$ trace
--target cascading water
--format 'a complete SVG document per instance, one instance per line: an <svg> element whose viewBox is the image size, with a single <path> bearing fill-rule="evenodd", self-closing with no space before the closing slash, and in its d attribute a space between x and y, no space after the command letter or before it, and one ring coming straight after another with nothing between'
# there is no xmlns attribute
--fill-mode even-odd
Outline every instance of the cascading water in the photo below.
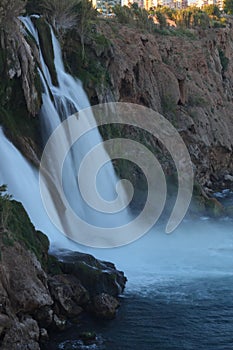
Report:
<svg viewBox="0 0 233 350"><path fill-rule="evenodd" d="M125 304L122 300L122 315L109 327L100 323L95 324L94 329L108 339L112 339L107 348L135 350L135 349L148 350L160 349L167 350L197 350L223 350L232 349L233 300L232 287L233 278L232 267L233 237L232 220L226 218L218 222L205 218L191 222L186 220L172 235L166 235L158 227L157 232L152 231L141 239L128 246L115 249L103 250L88 249L88 252L93 253L99 258L111 260L124 270L129 278ZM0 184L7 184L9 192L18 200L22 202L36 228L46 233L55 248L82 249L84 248L67 239L51 223L42 204L38 182L38 171L32 167L6 138L0 128ZM45 141L62 120L75 111L90 105L81 84L65 72L58 43L52 32L52 39L55 56L55 64L59 86L53 86L49 72L41 54L41 78L44 89L41 121ZM99 221L95 213L82 205L75 175L79 164L89 147L102 141L96 129L92 134L83 139L83 145L75 144L66 160L64 168L65 178L64 185L67 197L72 206L84 219L87 215L92 222ZM102 174L102 191L110 200L115 196L114 187L117 180L110 163ZM51 161L51 167L55 166L56 152L70 140L66 134L55 147ZM28 17L22 20L39 45L38 36L33 24ZM69 334L68 339L74 338L74 349L77 336L77 327L74 332ZM63 342L59 347L51 345L51 349L65 349ZM50 99L51 90L55 102ZM54 205L54 216L57 209Z"/></svg>
<svg viewBox="0 0 233 350"><path fill-rule="evenodd" d="M225 241L224 247L232 246L231 230L227 229L224 238L218 235L219 228L203 221L193 226L193 233L191 233L187 223L183 224L175 235L170 238L157 230L156 235L152 232L142 239L129 246L117 249L105 251L88 250L98 257L113 260L122 268L133 276L137 261L140 256L142 275L146 275L145 271L153 270L166 275L166 269L175 274L179 271L186 271L183 265L189 266L188 271L196 264L197 273L201 272L200 265L206 266L206 256L213 255ZM65 238L51 223L43 207L39 191L38 180L38 171L31 166L22 156L19 152L5 137L1 129L0 134L1 163L0 174L0 183L6 183L10 192L15 198L23 203L32 221L36 227L47 234L54 248L84 249L75 243ZM45 141L59 124L73 112L89 106L89 102L80 82L65 72L59 44L51 29L52 43L55 57L54 61L59 85L54 86L40 49L40 57L42 70L40 74L44 90L43 97L43 104L41 112L41 123ZM101 142L101 138L96 128L92 133L82 140L82 144L75 144L65 162L64 170L65 174L64 187L71 206L83 217L93 222L103 224L103 216L96 216L95 212L84 206L77 185L76 176L78 169L78 165L88 150L93 146ZM101 174L99 186L100 192L105 194L110 201L115 195L115 185L117 181L111 162L104 168ZM69 142L68 135L64 136L55 146L51 158L51 172L53 172L53 167L56 160L56 154L63 145ZM33 23L29 17L25 17L21 20L33 36L40 48L39 38ZM172 256L177 256L176 269L172 267L169 257L173 248ZM195 236L196 231L201 232L200 225L205 227L205 234ZM121 216L121 221L127 221L128 214ZM208 231L215 233L208 242ZM219 261L219 270L222 271L223 263ZM203 261L199 264L201 250ZM130 257L125 264L125 256L130 256ZM210 271L212 267L208 266L206 271ZM189 229L189 235L186 235L185 231ZM56 215L56 209L54 205L54 215ZM50 98L52 93L54 101ZM82 123L88 122L82 119ZM109 222L113 222L111 216ZM216 255L220 257L221 253ZM224 248L220 251L224 252Z"/></svg>
<svg viewBox="0 0 233 350"><path fill-rule="evenodd" d="M79 80L75 79L65 72L60 46L51 28L51 35L54 54L54 64L57 76L58 86L54 86L41 52L40 53L43 71L40 74L44 90L42 97L43 101L41 112L41 117L42 131L45 142L59 124L73 113L90 106L88 99ZM63 187L70 206L82 219L94 225L110 227L119 221L123 224L130 220L127 211L119 216L97 212L85 203L81 197L77 182L77 175L80 164L83 158L94 145L100 144L102 140L97 128L82 137L82 141L75 142L66 158L63 169ZM106 200L113 200L116 196L115 188L117 180L110 158L109 161L101 170L101 174L97 178L97 187L99 192L104 196ZM54 146L50 158L50 173L56 184L56 161L57 153L60 148L69 144L69 133L64 133ZM22 21L33 36L40 49L40 44L37 33L30 18L22 18ZM91 175L91 167L86 174L86 184L89 185L89 175ZM84 117L81 121L77 120L77 129L80 123L90 123ZM99 160L93 157L92 164L95 164ZM101 152L106 156L106 152L102 146ZM95 116L92 116L93 121Z"/></svg>

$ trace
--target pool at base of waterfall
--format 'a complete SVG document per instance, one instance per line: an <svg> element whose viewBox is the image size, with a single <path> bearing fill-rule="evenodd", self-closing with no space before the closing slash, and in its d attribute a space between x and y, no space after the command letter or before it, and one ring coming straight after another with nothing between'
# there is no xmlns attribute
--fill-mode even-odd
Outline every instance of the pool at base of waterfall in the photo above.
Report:
<svg viewBox="0 0 233 350"><path fill-rule="evenodd" d="M50 345L45 349L56 350L86 349L109 350L228 350L233 350L233 220L226 217L219 220L214 220L204 216L198 220L184 220L177 230L170 235L166 235L160 227L154 229L139 240L129 245L116 249L100 251L94 249L89 252L101 259L114 261L117 267L123 270L128 278L125 293L120 299L121 306L115 320L103 322L99 320L87 319L71 327L61 334L53 334L50 339ZM79 339L79 334L84 331L90 331L96 333L96 339L91 343L87 344Z"/></svg>
<svg viewBox="0 0 233 350"><path fill-rule="evenodd" d="M142 287L135 291L128 291L121 300L121 306L117 318L111 322L89 321L81 326L97 333L96 341L88 345L77 339L79 327L74 325L65 333L53 337L50 349L77 349L136 350L192 350L200 349L207 350L229 350L233 348L233 276L212 276L200 278L176 278L157 282L153 285Z"/></svg>

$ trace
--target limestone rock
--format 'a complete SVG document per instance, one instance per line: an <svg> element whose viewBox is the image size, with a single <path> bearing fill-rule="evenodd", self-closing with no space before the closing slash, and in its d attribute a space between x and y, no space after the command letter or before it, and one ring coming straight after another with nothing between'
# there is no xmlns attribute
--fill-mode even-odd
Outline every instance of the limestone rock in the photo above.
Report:
<svg viewBox="0 0 233 350"><path fill-rule="evenodd" d="M7 332L3 340L1 348L3 350L40 350L39 343L38 344L39 338L39 328L36 321L31 318L30 316L26 316L25 318L20 321L19 320L15 320L11 328Z"/></svg>
<svg viewBox="0 0 233 350"><path fill-rule="evenodd" d="M14 245L9 247L3 246L1 253L0 275L0 279L11 301L12 306L16 310L22 309L26 312L32 312L39 308L53 303L47 285L47 277L35 255L28 251L17 242L14 242Z"/></svg>
<svg viewBox="0 0 233 350"><path fill-rule="evenodd" d="M102 65L106 65L110 81L108 90L112 92L112 100L141 104L161 113L174 124L186 143L196 170L196 180L204 187L211 185L212 189L218 187L224 179L225 170L233 175L233 141L232 137L233 131L232 113L233 107L233 92L232 88L233 70L233 27L213 29L202 31L194 31L192 40L187 36L172 36L142 34L140 30L115 23L114 28L108 23L99 23L98 31L111 41L113 49L113 55L102 59ZM98 103L107 102L108 91L104 94L102 89L98 87L96 91ZM167 174L172 171L172 162L161 161ZM121 33L120 37L115 35L117 29ZM149 146L156 149L152 142Z"/></svg>
<svg viewBox="0 0 233 350"><path fill-rule="evenodd" d="M60 252L58 258L61 259L63 272L67 274L71 274L77 277L81 283L87 290L91 296L96 295L102 293L106 293L113 296L117 296L123 292L127 280L123 272L119 271L115 268L114 264L107 262L101 261L95 258L91 255L77 252Z"/></svg>
<svg viewBox="0 0 233 350"><path fill-rule="evenodd" d="M80 282L75 276L69 275L57 275L49 278L49 287L51 294L53 298L59 305L61 311L70 316L74 316L78 315L82 312L82 308L80 306L86 305L89 300L89 295L86 289L82 286Z"/></svg>
<svg viewBox="0 0 233 350"><path fill-rule="evenodd" d="M101 293L101 294L94 297L92 305L92 309L94 313L98 318L107 319L113 319L116 315L117 308L119 307L119 303L117 299L105 293Z"/></svg>

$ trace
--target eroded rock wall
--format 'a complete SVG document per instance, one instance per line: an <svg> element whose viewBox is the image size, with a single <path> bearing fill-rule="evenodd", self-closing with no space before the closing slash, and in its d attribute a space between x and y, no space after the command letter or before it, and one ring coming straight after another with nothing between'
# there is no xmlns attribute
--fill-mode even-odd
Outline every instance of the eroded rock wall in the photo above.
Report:
<svg viewBox="0 0 233 350"><path fill-rule="evenodd" d="M143 34L133 28L120 25L115 22L102 23L98 29L102 33L111 41L111 53L108 60L105 60L111 83L110 89L116 101L132 102L145 105L161 113L169 119L181 134L187 145L196 169L196 179L205 187L226 186L225 179L227 174L233 174L233 160L232 155L233 133L233 31L230 26L226 28L202 30L190 32L189 36L185 35L157 35ZM100 102L108 101L109 93L105 94L97 88L97 94Z"/></svg>

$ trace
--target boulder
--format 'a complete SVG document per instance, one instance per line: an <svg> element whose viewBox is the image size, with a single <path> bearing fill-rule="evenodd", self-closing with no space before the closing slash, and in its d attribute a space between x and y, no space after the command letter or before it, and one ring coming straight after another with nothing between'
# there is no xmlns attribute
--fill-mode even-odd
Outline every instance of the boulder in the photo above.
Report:
<svg viewBox="0 0 233 350"><path fill-rule="evenodd" d="M35 311L34 316L38 323L40 327L44 328L44 327L46 328L51 326L53 322L54 311L53 310L50 306L45 306Z"/></svg>
<svg viewBox="0 0 233 350"><path fill-rule="evenodd" d="M29 316L25 316L22 320L15 319L10 329L6 333L1 346L1 350L40 350L39 343L39 328L37 322Z"/></svg>
<svg viewBox="0 0 233 350"><path fill-rule="evenodd" d="M93 312L98 318L105 319L109 320L115 318L117 309L120 305L117 299L105 293L101 293L101 294L94 297L93 299L92 306L92 310Z"/></svg>
<svg viewBox="0 0 233 350"><path fill-rule="evenodd" d="M63 251L59 253L58 257L62 262L62 269L64 273L69 274L76 276L81 283L87 290L91 297L102 293L106 293L112 296L117 296L123 292L127 280L123 272L117 270L114 264L107 262L98 260L91 255L78 252Z"/></svg>
<svg viewBox="0 0 233 350"><path fill-rule="evenodd" d="M233 182L233 176L229 174L228 174L224 176L224 179L227 181Z"/></svg>
<svg viewBox="0 0 233 350"><path fill-rule="evenodd" d="M45 328L41 328L40 331L40 342L45 342L49 340L49 336L47 330Z"/></svg>
<svg viewBox="0 0 233 350"><path fill-rule="evenodd" d="M48 279L49 287L51 295L54 301L57 302L61 313L65 313L68 316L76 316L80 314L83 310L81 306L86 305L89 300L89 295L86 289L82 286L80 282L75 276L69 275L56 275Z"/></svg>
<svg viewBox="0 0 233 350"><path fill-rule="evenodd" d="M58 329L62 331L63 330L65 329L67 324L67 320L63 317L60 317L56 314L54 314L54 319L53 317L54 323L54 324Z"/></svg>
<svg viewBox="0 0 233 350"><path fill-rule="evenodd" d="M21 309L26 313L31 313L40 308L46 305L50 305L53 303L47 285L47 277L39 262L34 254L15 241L13 245L2 246L1 252L0 279L7 293L12 305L15 310Z"/></svg>

